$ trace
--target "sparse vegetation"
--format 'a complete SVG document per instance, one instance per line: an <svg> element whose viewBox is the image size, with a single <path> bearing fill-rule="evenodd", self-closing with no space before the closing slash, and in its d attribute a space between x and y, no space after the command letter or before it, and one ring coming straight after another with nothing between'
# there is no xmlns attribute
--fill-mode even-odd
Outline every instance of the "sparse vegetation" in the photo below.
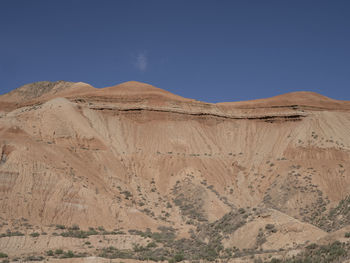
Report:
<svg viewBox="0 0 350 263"><path fill-rule="evenodd" d="M68 258L83 257L87 256L87 253L75 253L72 251L71 250L65 251L61 249L56 249L55 251L49 250L50 251L46 251L46 256L62 258Z"/></svg>
<svg viewBox="0 0 350 263"><path fill-rule="evenodd" d="M265 227L265 229L269 231L269 232L273 232L273 233L277 231L274 224L267 224Z"/></svg>
<svg viewBox="0 0 350 263"><path fill-rule="evenodd" d="M37 232L34 232L29 235L32 237L37 237L41 235Z"/></svg>
<svg viewBox="0 0 350 263"><path fill-rule="evenodd" d="M73 229L75 229L74 231L71 227L68 231L64 232L61 233L61 236L66 237L82 238L86 238L92 235L104 234L105 233L100 233L95 230L96 229L91 228L87 231L80 230L76 228ZM109 233L108 231L107 234Z"/></svg>
<svg viewBox="0 0 350 263"><path fill-rule="evenodd" d="M122 191L121 194L123 194L125 198L125 199L130 200L132 196L131 192L126 190L124 191Z"/></svg>
<svg viewBox="0 0 350 263"><path fill-rule="evenodd" d="M185 182L181 183L178 181L174 187L173 192L175 196L174 200L174 204L180 208L182 214L190 219L195 220L201 222L208 221L204 211L203 206L204 205L202 196L205 192L201 186L196 186L189 182Z"/></svg>
<svg viewBox="0 0 350 263"><path fill-rule="evenodd" d="M72 225L69 229L68 227L68 230L75 231L80 230L80 227L77 225L76 224Z"/></svg>
<svg viewBox="0 0 350 263"><path fill-rule="evenodd" d="M61 249L56 249L54 253L57 255L59 255L63 254L64 251Z"/></svg>
<svg viewBox="0 0 350 263"><path fill-rule="evenodd" d="M105 258L114 259L118 258L122 258L126 259L129 258L133 258L133 253L130 251L124 250L120 250L112 246L104 248L103 248L98 255L99 256Z"/></svg>
<svg viewBox="0 0 350 263"><path fill-rule="evenodd" d="M61 236L66 237L83 238L87 238L89 236L87 232L79 230L71 230L61 233Z"/></svg>
<svg viewBox="0 0 350 263"><path fill-rule="evenodd" d="M30 255L32 256L28 256L25 258L25 262L30 261L43 261L45 258L43 256L39 255Z"/></svg>
<svg viewBox="0 0 350 263"><path fill-rule="evenodd" d="M339 204L328 212L324 209L323 210L319 209L317 214L314 214L314 221L313 219L314 224L324 230L329 232L332 231L337 230L345 226L350 224L350 195L349 195L338 203Z"/></svg>
<svg viewBox="0 0 350 263"><path fill-rule="evenodd" d="M256 246L259 247L267 241L266 238L266 237L262 229L259 229L258 236L257 234L256 241Z"/></svg>
<svg viewBox="0 0 350 263"><path fill-rule="evenodd" d="M1 237L5 237L20 236L24 236L24 234L18 231L13 232L9 231L8 231L5 233L0 234L0 239Z"/></svg>
<svg viewBox="0 0 350 263"><path fill-rule="evenodd" d="M314 244L308 246L303 252L296 256L290 259L283 260L277 259L271 259L270 263L324 263L337 262L342 262L350 256L350 249L349 244L342 243L337 241L332 244L321 246Z"/></svg>

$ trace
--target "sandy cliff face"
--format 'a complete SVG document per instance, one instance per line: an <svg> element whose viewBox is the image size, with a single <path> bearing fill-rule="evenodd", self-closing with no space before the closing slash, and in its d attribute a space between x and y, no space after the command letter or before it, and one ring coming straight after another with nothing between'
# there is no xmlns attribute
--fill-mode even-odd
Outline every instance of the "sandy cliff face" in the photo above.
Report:
<svg viewBox="0 0 350 263"><path fill-rule="evenodd" d="M61 81L29 84L0 97L0 219L10 227L20 219L38 226L57 224L69 226L77 224L82 228L102 226L107 229L156 229L160 226L176 228L178 237L189 238L191 228L203 242L211 243L210 225L240 222L236 229L220 232L224 248L255 249L292 249L298 245L324 238L328 232L346 227L350 221L350 214L332 209L350 194L350 102L333 100L315 93L299 92L256 101L211 104L183 98L147 84L130 82L102 89L96 89L85 83L70 83ZM273 232L264 227L268 224L274 225Z"/></svg>

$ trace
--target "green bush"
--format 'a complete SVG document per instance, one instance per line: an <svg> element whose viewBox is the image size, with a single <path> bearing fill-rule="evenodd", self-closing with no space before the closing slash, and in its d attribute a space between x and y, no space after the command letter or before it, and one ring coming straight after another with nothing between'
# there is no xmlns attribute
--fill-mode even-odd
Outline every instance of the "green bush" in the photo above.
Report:
<svg viewBox="0 0 350 263"><path fill-rule="evenodd" d="M95 230L91 228L87 231L79 230L72 230L70 227L70 230L63 232L60 235L64 237L84 238L88 238L87 237L92 235L96 235L100 234L100 233ZM110 232L103 232L102 234L110 234Z"/></svg>
<svg viewBox="0 0 350 263"><path fill-rule="evenodd" d="M157 244L154 242L149 242L151 243L147 244L147 248L153 248L157 247Z"/></svg>
<svg viewBox="0 0 350 263"><path fill-rule="evenodd" d="M19 236L24 236L24 234L18 231L13 232L9 231L5 232L7 233L0 234L0 237L4 237Z"/></svg>
<svg viewBox="0 0 350 263"><path fill-rule="evenodd" d="M141 245L137 244L133 244L133 251L136 252L141 252L147 250L147 248L146 248Z"/></svg>
<svg viewBox="0 0 350 263"><path fill-rule="evenodd" d="M244 214L245 213L245 209L243 208L239 208L238 212L241 214Z"/></svg>
<svg viewBox="0 0 350 263"><path fill-rule="evenodd" d="M106 231L105 230L103 226L99 226L98 229L98 230L104 232L102 231Z"/></svg>
<svg viewBox="0 0 350 263"><path fill-rule="evenodd" d="M316 249L318 247L317 244L313 243L309 245L306 247L306 248L310 250Z"/></svg>
<svg viewBox="0 0 350 263"><path fill-rule="evenodd" d="M6 258L9 256L7 254L0 252L0 258Z"/></svg>
<svg viewBox="0 0 350 263"><path fill-rule="evenodd" d="M54 253L57 255L59 255L63 254L63 250L61 249L56 249Z"/></svg>
<svg viewBox="0 0 350 263"><path fill-rule="evenodd" d="M29 256L25 258L25 262L30 261L43 261L45 258L42 256Z"/></svg>
<svg viewBox="0 0 350 263"><path fill-rule="evenodd" d="M33 232L35 233L31 233L30 236L33 237L37 237L41 235L37 232Z"/></svg>
<svg viewBox="0 0 350 263"><path fill-rule="evenodd" d="M183 260L184 260L184 255L181 253L179 253L175 255L174 258L175 262L179 262Z"/></svg>
<svg viewBox="0 0 350 263"><path fill-rule="evenodd" d="M133 254L129 251L121 250L114 248L116 247L111 246L109 247L101 249L103 250L99 253L99 257L107 258L111 259L122 258L126 259L129 258L133 258Z"/></svg>
<svg viewBox="0 0 350 263"><path fill-rule="evenodd" d="M80 230L80 228L77 224L73 224L73 226L68 229L71 230L75 231Z"/></svg>
<svg viewBox="0 0 350 263"><path fill-rule="evenodd" d="M271 230L275 228L275 225L273 224L267 224L265 227L266 230Z"/></svg>
<svg viewBox="0 0 350 263"><path fill-rule="evenodd" d="M69 249L66 253L65 251L61 257L62 258L74 258L75 257L74 253L70 250Z"/></svg>

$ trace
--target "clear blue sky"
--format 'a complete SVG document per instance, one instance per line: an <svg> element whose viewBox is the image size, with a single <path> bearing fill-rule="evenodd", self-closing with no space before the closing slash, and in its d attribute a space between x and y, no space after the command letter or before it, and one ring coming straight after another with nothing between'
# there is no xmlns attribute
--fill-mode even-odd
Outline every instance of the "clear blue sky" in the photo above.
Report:
<svg viewBox="0 0 350 263"><path fill-rule="evenodd" d="M69 0L32 0L0 0L0 95L26 83L44 80L84 81L99 88L130 80L143 81L182 96L209 102L232 101L262 98L299 90L314 91L333 98L350 100L350 1L346 0L255 0L197 0L138 0Z"/></svg>

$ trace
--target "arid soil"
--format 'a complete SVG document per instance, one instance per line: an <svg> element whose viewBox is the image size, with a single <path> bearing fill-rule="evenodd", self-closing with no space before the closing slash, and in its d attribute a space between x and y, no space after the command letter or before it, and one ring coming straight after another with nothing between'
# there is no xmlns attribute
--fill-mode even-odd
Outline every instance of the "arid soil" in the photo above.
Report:
<svg viewBox="0 0 350 263"><path fill-rule="evenodd" d="M99 90L87 84L59 81L32 83L0 96L0 261L97 262L141 262L146 260L175 262L185 260L229 262L282 262L289 258L314 260L306 262L323 262L316 256L321 255L325 262L346 262L350 256L350 102L334 100L313 92L296 92L253 101L210 104L178 96L147 84L132 81Z"/></svg>

